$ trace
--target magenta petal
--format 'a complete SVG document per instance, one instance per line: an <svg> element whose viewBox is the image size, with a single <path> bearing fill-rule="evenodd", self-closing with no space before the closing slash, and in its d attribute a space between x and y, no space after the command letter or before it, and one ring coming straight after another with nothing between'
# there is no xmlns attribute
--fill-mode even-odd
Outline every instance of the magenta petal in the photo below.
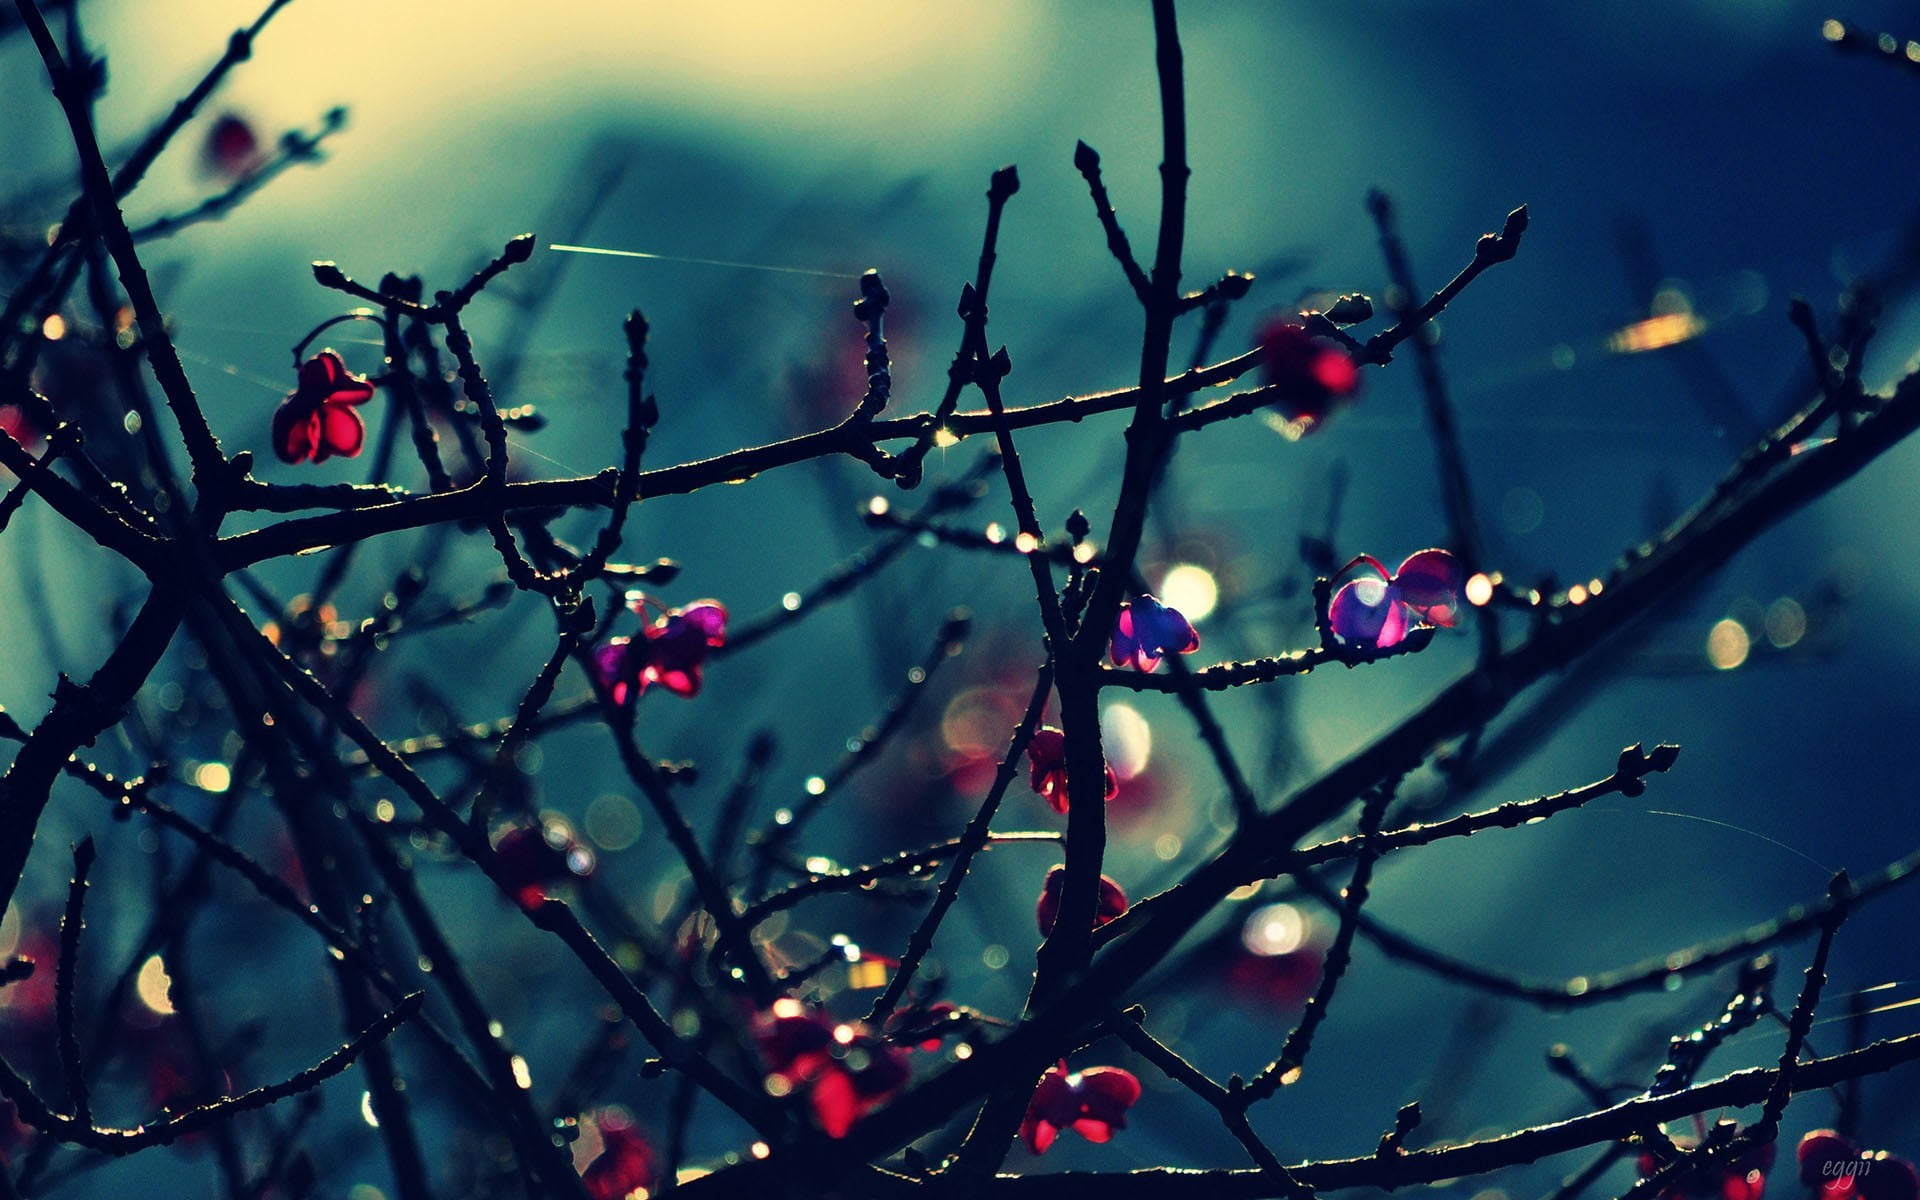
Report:
<svg viewBox="0 0 1920 1200"><path fill-rule="evenodd" d="M1394 584L1401 600L1424 622L1443 626L1453 626L1458 612L1458 595L1463 582L1463 572L1458 560L1445 549L1428 549L1416 553L1403 562L1394 577Z"/></svg>
<svg viewBox="0 0 1920 1200"><path fill-rule="evenodd" d="M643 674L643 679L658 683L681 697L691 697L700 690L702 679L701 668L697 664L686 667L672 667L650 666Z"/></svg>
<svg viewBox="0 0 1920 1200"><path fill-rule="evenodd" d="M321 444L326 453L350 457L359 456L364 445L366 429L364 420L352 408L337 406L329 402L321 407Z"/></svg>
<svg viewBox="0 0 1920 1200"><path fill-rule="evenodd" d="M1117 666L1134 665L1138 647L1134 634L1134 619L1131 606L1123 604L1117 616L1110 646L1110 661Z"/></svg>
<svg viewBox="0 0 1920 1200"><path fill-rule="evenodd" d="M698 600L681 609L679 614L703 636L708 646L716 648L725 644L725 627L728 617L726 609L714 600Z"/></svg>
<svg viewBox="0 0 1920 1200"><path fill-rule="evenodd" d="M1374 640L1375 647L1383 650L1399 644L1406 636L1412 626L1412 612L1396 595L1389 603L1386 618ZM1390 594L1396 590L1389 588Z"/></svg>

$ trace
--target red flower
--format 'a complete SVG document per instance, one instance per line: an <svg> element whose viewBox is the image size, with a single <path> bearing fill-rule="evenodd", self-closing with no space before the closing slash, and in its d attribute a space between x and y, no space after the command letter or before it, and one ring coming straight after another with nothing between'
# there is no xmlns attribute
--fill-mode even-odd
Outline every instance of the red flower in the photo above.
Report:
<svg viewBox="0 0 1920 1200"><path fill-rule="evenodd" d="M1035 792L1042 796L1057 813L1067 813L1069 805L1065 753L1065 736L1062 730L1049 726L1037 730L1026 748L1030 766L1030 785ZM1119 792L1118 778L1108 765L1105 769L1106 782L1105 799L1111 801Z"/></svg>
<svg viewBox="0 0 1920 1200"><path fill-rule="evenodd" d="M1297 433L1306 433L1325 420L1337 400L1357 393L1360 375L1354 362L1340 346L1311 334L1292 316L1268 324L1259 335L1265 379L1277 393L1272 405Z"/></svg>
<svg viewBox="0 0 1920 1200"><path fill-rule="evenodd" d="M1036 918L1041 935L1051 935L1057 920L1066 868L1058 864L1047 873L1036 907ZM1102 874L1099 883L1099 897L1094 922L1095 929L1125 914L1128 907L1128 899L1116 881Z"/></svg>
<svg viewBox="0 0 1920 1200"><path fill-rule="evenodd" d="M756 1041L770 1069L765 1085L768 1092L779 1097L804 1088L820 1129L832 1138L843 1138L862 1116L880 1106L905 1087L911 1074L906 1053L855 1024L836 1024L827 1014L808 1011L798 1000L786 998L776 1001L770 1013L755 1029Z"/></svg>
<svg viewBox="0 0 1920 1200"><path fill-rule="evenodd" d="M1920 1175L1912 1162L1883 1150L1865 1151L1832 1129L1819 1129L1806 1134L1796 1148L1801 1183L1818 1189L1818 1200L1913 1200L1920 1196Z"/></svg>
<svg viewBox="0 0 1920 1200"><path fill-rule="evenodd" d="M1153 672L1168 653L1189 654L1198 649L1201 640L1192 625L1178 610L1165 606L1150 595L1143 595L1137 600L1120 606L1111 640L1110 659L1117 666L1131 666L1143 672Z"/></svg>
<svg viewBox="0 0 1920 1200"><path fill-rule="evenodd" d="M1101 1144L1111 1139L1114 1131L1125 1126L1125 1111L1137 1101L1143 1091L1137 1077L1124 1069L1109 1067L1097 1067L1069 1074L1064 1058L1041 1078L1021 1124L1020 1135L1029 1152L1044 1155L1061 1131L1070 1128L1089 1140Z"/></svg>
<svg viewBox="0 0 1920 1200"><path fill-rule="evenodd" d="M595 652L595 671L617 705L625 706L654 682L683 697L694 696L701 688L703 664L711 650L725 645L726 609L715 600L700 600L681 608L666 609L651 625L643 627L641 640L616 636ZM641 593L631 593L628 606L644 617L651 600Z"/></svg>
<svg viewBox="0 0 1920 1200"><path fill-rule="evenodd" d="M575 1163L579 1163L583 1150L592 1156L580 1172L586 1192L595 1200L624 1200L636 1194L644 1195L655 1183L655 1171L652 1151L632 1113L618 1106L607 1106L581 1115L582 1137L576 1145Z"/></svg>
<svg viewBox="0 0 1920 1200"><path fill-rule="evenodd" d="M500 877L509 886L514 902L526 909L534 909L549 897L555 886L577 876L584 877L592 872L594 863L591 851L577 843L562 823L551 822L535 826L519 826L507 830L495 843L496 867Z"/></svg>
<svg viewBox="0 0 1920 1200"><path fill-rule="evenodd" d="M1390 575L1380 561L1366 554L1354 559L1342 573L1364 564L1379 575L1379 579L1357 578L1342 586L1329 605L1328 620L1335 634L1346 642L1369 644L1384 650L1400 643L1411 629L1421 624L1452 628L1458 618L1462 572L1458 560L1445 549L1425 549L1409 557Z"/></svg>
<svg viewBox="0 0 1920 1200"><path fill-rule="evenodd" d="M305 461L320 462L334 455L353 457L361 453L365 438L366 424L354 408L371 398L374 390L366 378L349 373L338 355L326 349L299 367L297 386L275 413L271 432L277 457L290 464Z"/></svg>

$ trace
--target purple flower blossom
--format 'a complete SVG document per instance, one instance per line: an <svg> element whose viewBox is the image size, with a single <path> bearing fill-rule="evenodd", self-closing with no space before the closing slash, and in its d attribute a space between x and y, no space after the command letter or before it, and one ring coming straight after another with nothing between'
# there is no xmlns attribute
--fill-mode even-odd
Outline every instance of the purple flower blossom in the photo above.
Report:
<svg viewBox="0 0 1920 1200"><path fill-rule="evenodd" d="M1343 641L1387 649L1401 642L1410 630L1421 625L1451 627L1457 622L1463 573L1457 559L1445 549L1427 549L1408 557L1395 572L1389 573L1380 561L1364 554L1354 560L1341 574L1365 564L1378 574L1379 578L1361 577L1347 583L1333 596L1328 615L1333 632Z"/></svg>
<svg viewBox="0 0 1920 1200"><path fill-rule="evenodd" d="M1120 606L1111 640L1110 659L1117 666L1131 666L1143 672L1153 672L1168 653L1185 654L1196 651L1201 641L1192 625L1178 610L1165 606L1150 595L1142 595L1135 601Z"/></svg>
<svg viewBox="0 0 1920 1200"><path fill-rule="evenodd" d="M725 644L726 609L715 600L700 600L680 608L665 609L651 624L642 628L640 638L615 637L594 652L595 671L616 705L625 706L654 682L683 697L694 696L701 687L703 665L710 651ZM629 608L644 617L649 606L658 604L637 591L629 596Z"/></svg>

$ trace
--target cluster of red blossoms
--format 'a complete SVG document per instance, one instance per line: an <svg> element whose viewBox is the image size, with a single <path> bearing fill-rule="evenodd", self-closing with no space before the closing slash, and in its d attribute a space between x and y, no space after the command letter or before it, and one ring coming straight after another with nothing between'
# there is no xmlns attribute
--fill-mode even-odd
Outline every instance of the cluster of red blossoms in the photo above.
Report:
<svg viewBox="0 0 1920 1200"><path fill-rule="evenodd" d="M642 627L639 638L614 637L594 652L595 673L617 706L627 706L651 684L658 684L680 696L691 697L701 689L704 663L711 651L724 645L727 610L715 600L699 600L680 608L665 608L641 592L628 594L628 607L644 619L650 606L661 611L651 623Z"/></svg>
<svg viewBox="0 0 1920 1200"><path fill-rule="evenodd" d="M765 1087L770 1094L782 1096L804 1091L820 1128L831 1138L844 1138L857 1120L903 1089L911 1076L906 1053L858 1025L836 1022L827 1014L808 1010L799 1000L782 997L755 1028L756 1041L769 1069Z"/></svg>

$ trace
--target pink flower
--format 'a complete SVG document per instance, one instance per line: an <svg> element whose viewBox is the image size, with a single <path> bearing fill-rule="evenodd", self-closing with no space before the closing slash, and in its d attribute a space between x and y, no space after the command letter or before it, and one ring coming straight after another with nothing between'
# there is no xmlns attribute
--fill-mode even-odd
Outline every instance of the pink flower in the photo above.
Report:
<svg viewBox="0 0 1920 1200"><path fill-rule="evenodd" d="M1020 1135L1030 1153L1045 1154L1061 1131L1070 1128L1089 1140L1100 1144L1110 1140L1115 1130L1125 1127L1125 1111L1137 1101L1143 1091L1137 1077L1124 1069L1109 1067L1097 1067L1069 1074L1064 1059L1044 1074L1031 1100L1021 1124Z"/></svg>
<svg viewBox="0 0 1920 1200"><path fill-rule="evenodd" d="M798 1000L783 997L755 1027L756 1042L770 1069L766 1084L769 1094L784 1095L803 1089L822 1131L832 1138L843 1138L862 1116L885 1103L906 1086L911 1072L906 1053L855 1024L837 1024L826 1014L807 1010Z"/></svg>
<svg viewBox="0 0 1920 1200"><path fill-rule="evenodd" d="M1169 654L1189 654L1198 649L1201 640L1192 625L1178 610L1165 606L1150 595L1142 595L1135 601L1121 604L1111 639L1110 659L1117 666L1131 666L1145 673L1156 670L1162 658Z"/></svg>
<svg viewBox="0 0 1920 1200"><path fill-rule="evenodd" d="M1452 627L1458 618L1462 570L1453 555L1442 549L1427 549L1406 558L1397 571L1390 574L1379 560L1365 554L1355 559L1341 574L1363 565L1370 567L1380 578L1357 578L1344 585L1332 598L1328 615L1333 632L1344 641L1387 649L1401 642L1412 628L1421 625Z"/></svg>
<svg viewBox="0 0 1920 1200"><path fill-rule="evenodd" d="M642 628L639 640L616 636L594 653L595 671L604 687L608 688L616 705L625 706L654 682L683 697L693 696L701 689L703 664L711 650L725 645L726 609L715 600L700 600L681 608L665 609L653 623ZM644 617L652 600L641 593L631 593L628 606Z"/></svg>
<svg viewBox="0 0 1920 1200"><path fill-rule="evenodd" d="M349 373L338 355L326 349L299 367L297 389L283 401L273 417L272 434L275 452L281 460L290 464L305 461L320 462L334 455L353 457L362 452L366 430L364 419L353 408L371 398L374 390L366 378Z"/></svg>
<svg viewBox="0 0 1920 1200"><path fill-rule="evenodd" d="M1278 392L1272 403L1276 411L1301 433L1311 430L1326 419L1337 400L1357 393L1360 373L1352 359L1338 345L1309 333L1295 317L1284 317L1266 326L1259 336L1265 380Z"/></svg>
<svg viewBox="0 0 1920 1200"><path fill-rule="evenodd" d="M1030 785L1035 792L1042 796L1057 813L1066 813L1069 806L1064 731L1048 725L1035 732L1026 750L1030 765ZM1108 765L1105 769L1106 784L1105 799L1111 801L1119 792L1118 778Z"/></svg>
<svg viewBox="0 0 1920 1200"><path fill-rule="evenodd" d="M1041 935L1051 935L1057 920L1066 869L1063 865L1057 865L1047 873L1036 907L1036 918ZM1125 914L1128 907L1128 900L1124 892L1116 882L1103 874L1099 882L1099 896L1094 922L1095 929Z"/></svg>

